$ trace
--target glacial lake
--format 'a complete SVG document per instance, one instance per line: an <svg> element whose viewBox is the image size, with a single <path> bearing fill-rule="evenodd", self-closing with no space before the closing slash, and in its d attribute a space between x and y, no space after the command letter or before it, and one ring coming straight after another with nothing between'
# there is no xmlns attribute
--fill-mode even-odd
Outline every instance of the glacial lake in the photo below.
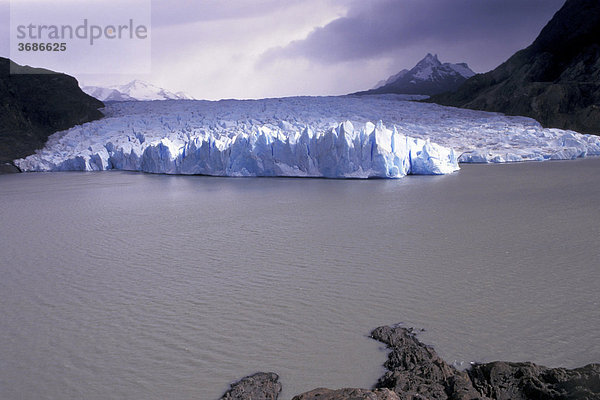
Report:
<svg viewBox="0 0 600 400"><path fill-rule="evenodd" d="M600 158L574 161L494 165L463 165L460 173L444 176L413 176L398 180L346 180L172 176L119 172L83 173L37 173L0 176L0 399L90 400L125 399L217 400L233 381L257 371L274 371L282 377L282 400L317 387L370 387L382 373L386 352L367 335L376 326L398 323L426 330L419 336L449 361L465 368L471 361L528 360L548 366L576 367L600 360Z"/></svg>

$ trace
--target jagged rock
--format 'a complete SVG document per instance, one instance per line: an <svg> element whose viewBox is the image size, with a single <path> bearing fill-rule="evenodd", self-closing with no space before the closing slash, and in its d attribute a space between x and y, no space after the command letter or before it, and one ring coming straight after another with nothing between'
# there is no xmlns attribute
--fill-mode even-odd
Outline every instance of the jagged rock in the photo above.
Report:
<svg viewBox="0 0 600 400"><path fill-rule="evenodd" d="M0 57L0 165L31 154L37 149L42 148L48 137L52 133L104 117L98 109L104 106L102 102L82 92L76 79L70 76L46 70L17 65L8 59ZM11 64L14 72L21 72L21 74L11 74Z"/></svg>
<svg viewBox="0 0 600 400"><path fill-rule="evenodd" d="M475 399L513 400L600 400L600 364L592 364L572 370L561 368L549 368L526 362L522 363L496 362L473 365L469 370L462 372L449 365L437 355L434 349L420 342L416 337L412 329L385 326L375 329L372 333L372 337L386 344L391 351L384 366L388 370L375 387L392 389L402 399L452 399L460 400Z"/></svg>
<svg viewBox="0 0 600 400"><path fill-rule="evenodd" d="M437 95L428 100L439 104L480 110L501 112L510 115L520 115L536 118L543 126L564 129L570 129L583 133L600 134L600 0L568 0L543 29L537 39L527 48L516 53L508 60L493 71L470 78L456 92Z"/></svg>
<svg viewBox="0 0 600 400"><path fill-rule="evenodd" d="M422 343L417 339L412 329L407 329L397 326L393 327L383 326L372 331L371 337L387 345L390 350L387 361L383 364L388 371L378 380L376 388L388 388L394 391L402 400L423 399L437 399L441 400L450 399L478 399L482 397L473 387L467 374L457 370L439 357L433 348Z"/></svg>
<svg viewBox="0 0 600 400"><path fill-rule="evenodd" d="M294 397L292 400L399 400L399 396L389 389L366 390L364 389L352 389L348 388L344 389L334 390L323 388L319 388Z"/></svg>
<svg viewBox="0 0 600 400"><path fill-rule="evenodd" d="M221 400L277 400L282 388L278 375L274 373L260 372L246 377L230 385L230 389L221 398Z"/></svg>
<svg viewBox="0 0 600 400"><path fill-rule="evenodd" d="M591 364L577 369L569 370L562 368L548 368L531 363L490 362L492 363L473 365L468 372L475 388L484 395L497 400L559 399L564 400L600 400L600 364Z"/></svg>

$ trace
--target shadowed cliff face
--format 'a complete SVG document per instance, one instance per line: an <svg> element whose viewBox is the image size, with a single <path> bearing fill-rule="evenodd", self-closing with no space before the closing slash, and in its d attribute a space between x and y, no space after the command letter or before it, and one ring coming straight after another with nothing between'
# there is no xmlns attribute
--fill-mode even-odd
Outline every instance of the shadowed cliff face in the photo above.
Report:
<svg viewBox="0 0 600 400"><path fill-rule="evenodd" d="M104 106L102 102L82 92L75 78L64 74L56 74L46 70L20 66L5 58L0 58L0 167L0 171L11 169L5 164L12 160L33 154L36 149L42 148L49 135L57 131L64 130L79 124L102 118L102 114L98 109ZM11 62L13 67L27 74L10 74Z"/></svg>
<svg viewBox="0 0 600 400"><path fill-rule="evenodd" d="M536 40L527 48L518 52L507 61L494 70L485 74L478 75L468 80L454 93L447 93L432 97L429 101L445 105L533 117L546 127L570 129L583 133L600 134L600 0L567 0L565 4L544 28Z"/></svg>

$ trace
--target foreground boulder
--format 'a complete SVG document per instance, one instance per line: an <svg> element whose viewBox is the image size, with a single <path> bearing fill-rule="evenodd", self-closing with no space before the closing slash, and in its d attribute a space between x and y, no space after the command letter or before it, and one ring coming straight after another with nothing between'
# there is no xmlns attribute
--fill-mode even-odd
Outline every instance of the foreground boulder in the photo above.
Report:
<svg viewBox="0 0 600 400"><path fill-rule="evenodd" d="M543 29L538 37L529 47L516 53L508 60L493 71L470 78L455 92L434 96L429 100L439 104L480 110L501 112L510 115L521 115L534 118L546 127L574 130L583 133L600 134L600 0L568 0Z"/></svg>
<svg viewBox="0 0 600 400"><path fill-rule="evenodd" d="M281 383L279 383L279 376L274 373L260 372L246 377L235 383L231 384L230 390L225 393L221 398L221 400L277 400L278 396L282 389Z"/></svg>
<svg viewBox="0 0 600 400"><path fill-rule="evenodd" d="M11 165L11 161L34 153L36 149L42 148L49 135L57 131L64 130L83 123L102 118L103 114L99 110L104 104L81 91L75 78L46 70L17 65L8 59L0 57L0 167L1 172L17 171Z"/></svg>

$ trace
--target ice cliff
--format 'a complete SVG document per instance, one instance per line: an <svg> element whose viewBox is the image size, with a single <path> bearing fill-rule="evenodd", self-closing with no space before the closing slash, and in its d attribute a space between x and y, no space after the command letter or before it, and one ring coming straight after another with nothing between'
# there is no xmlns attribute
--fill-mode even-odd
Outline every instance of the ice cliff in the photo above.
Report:
<svg viewBox="0 0 600 400"><path fill-rule="evenodd" d="M130 102L110 104L105 110L106 118L51 135L44 148L33 155L14 163L24 171L59 171L70 170L91 171L115 169L172 174L199 174L221 176L291 176L345 178L396 178L411 174L445 174L458 170L458 162L504 162L555 159L568 159L600 154L600 137L554 129L545 129L532 119L405 101L398 95L379 96L305 97L253 100Z"/></svg>

